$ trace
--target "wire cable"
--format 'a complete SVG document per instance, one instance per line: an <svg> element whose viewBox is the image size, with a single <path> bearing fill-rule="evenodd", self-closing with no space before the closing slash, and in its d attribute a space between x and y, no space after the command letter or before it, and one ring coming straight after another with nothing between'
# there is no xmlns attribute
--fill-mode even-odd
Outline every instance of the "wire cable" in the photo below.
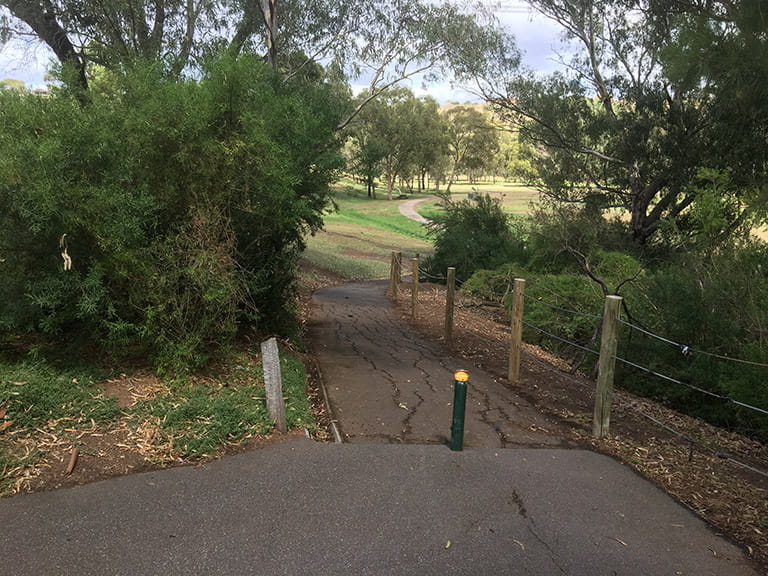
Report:
<svg viewBox="0 0 768 576"><path fill-rule="evenodd" d="M715 452L715 454L718 458L723 459L741 467L747 469L764 477L768 478L768 473L739 461L733 458L727 454Z"/></svg>
<svg viewBox="0 0 768 576"><path fill-rule="evenodd" d="M595 387L578 380L544 362L528 351L521 347L520 351L532 360L549 371L554 373L565 380L578 385L591 391L595 392Z"/></svg>
<svg viewBox="0 0 768 576"><path fill-rule="evenodd" d="M710 452L718 458L728 461L736 465L749 470L764 477L768 478L768 473L738 460L727 454L721 452L673 428L641 410L629 402L622 399L618 394L614 393L613 398L617 400L623 405L641 416L651 421L660 427L681 439L689 443L692 452L694 446L698 446Z"/></svg>
<svg viewBox="0 0 768 576"><path fill-rule="evenodd" d="M613 356L616 360L646 373L675 384L680 385L701 393L720 400L738 405L745 408L767 415L768 415L768 410L753 406L736 400L730 397L721 395L665 375L617 356Z"/></svg>
<svg viewBox="0 0 768 576"><path fill-rule="evenodd" d="M602 316L595 315L581 312L557 306L524 293L524 298L545 306L552 309L568 313L577 316L601 320Z"/></svg>
<svg viewBox="0 0 768 576"><path fill-rule="evenodd" d="M726 402L763 414L768 416L768 410L763 409L673 378L627 360L616 356L615 359L634 368L656 377ZM761 367L768 367L768 364L738 359L699 350L663 337L619 318L620 323L632 329L663 342L679 348L684 355L695 353L724 360ZM556 335L540 327L524 321L524 325L551 338L578 349L599 356L599 352ZM524 293L524 298L545 306L551 309L582 317L601 320L602 316L585 313L554 305ZM419 273L428 279L447 280L445 276L434 276L419 266ZM510 295L509 293L502 295L491 291L491 295L497 297L502 304ZM466 282L456 279L456 283L460 286Z"/></svg>
<svg viewBox="0 0 768 576"><path fill-rule="evenodd" d="M684 441L688 442L692 451L694 445L702 448L713 454L718 458L731 462L733 464L753 472L764 477L768 478L768 473L738 460L727 454L720 452L701 442L675 429L641 410L614 392L611 396L620 403L634 412L645 418ZM549 371L566 380L588 389L594 392L595 388L567 375L559 370L540 360L534 355L521 347L521 352L531 359L536 363Z"/></svg>
<svg viewBox="0 0 768 576"><path fill-rule="evenodd" d="M764 367L768 368L768 363L763 363L745 360L722 355L701 350L676 342L649 331L624 320L620 319L620 323L632 329L663 342L679 348L684 355L693 354L699 354L727 361L760 367Z"/></svg>

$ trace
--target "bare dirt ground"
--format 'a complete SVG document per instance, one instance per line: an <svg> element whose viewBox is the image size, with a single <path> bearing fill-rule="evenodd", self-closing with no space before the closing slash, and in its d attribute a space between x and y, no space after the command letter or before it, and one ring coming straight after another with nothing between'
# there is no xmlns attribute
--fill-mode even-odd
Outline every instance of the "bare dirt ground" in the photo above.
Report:
<svg viewBox="0 0 768 576"><path fill-rule="evenodd" d="M659 486L705 519L718 531L737 541L768 572L768 478L732 463L716 454L726 453L763 471L768 471L768 448L762 444L678 413L653 402L622 392L614 400L609 438L594 439L591 435L594 394L587 388L593 384L581 375L571 373L567 363L537 347L524 344L520 383L505 383L545 413L558 419L567 426L569 438L598 451L616 457ZM454 338L449 347L472 363L502 379L508 375L509 321L500 308L485 305L480 301L459 297L455 311ZM396 299L399 307L414 327L430 340L443 341L445 310L444 286L425 284L420 285L417 321L412 320L410 285L403 283ZM699 441L694 447L637 412L642 412L662 423Z"/></svg>

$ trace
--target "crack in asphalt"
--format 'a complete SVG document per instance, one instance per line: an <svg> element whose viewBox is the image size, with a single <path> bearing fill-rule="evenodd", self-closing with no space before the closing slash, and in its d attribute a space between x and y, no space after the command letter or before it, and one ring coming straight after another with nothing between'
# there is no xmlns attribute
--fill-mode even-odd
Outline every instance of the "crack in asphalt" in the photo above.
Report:
<svg viewBox="0 0 768 576"><path fill-rule="evenodd" d="M528 519L528 524L527 522L526 527L531 535L540 543L546 548L549 553L549 558L554 566L559 570L561 574L567 574L567 571L558 563L557 558L557 554L553 548L531 527L536 525L532 519Z"/></svg>
<svg viewBox="0 0 768 576"><path fill-rule="evenodd" d="M315 295L315 304L320 320L313 327L310 334L324 354L317 354L321 372L328 372L327 380L334 383L328 395L333 410L346 437L358 440L367 436L373 441L388 438L394 442L433 443L435 438L445 436L450 424L450 408L453 398L453 370L467 361L451 357L440 345L424 340L404 322L404 317L385 296L386 282L349 285L322 290ZM473 369L467 406L465 434L470 444L505 448L511 445L539 445L552 443L551 438L536 442L536 436L527 432L528 426L521 417L519 422L512 421L507 406L512 398L523 404L521 399L482 371ZM511 441L507 432L522 431L521 441Z"/></svg>
<svg viewBox="0 0 768 576"><path fill-rule="evenodd" d="M506 436L497 425L498 420L494 420L489 417L489 412L497 411L501 414L504 415L503 411L497 406L492 406L489 393L482 390L477 390L483 401L484 408L479 412L482 420L485 424L494 430L498 436L504 449L508 444Z"/></svg>
<svg viewBox="0 0 768 576"><path fill-rule="evenodd" d="M417 391L412 392L419 400L417 404L413 407L409 406L406 408L408 412L406 417L403 421L403 425L404 427L403 431L404 439L411 435L412 431L412 426L411 421L420 407L424 404L425 400Z"/></svg>

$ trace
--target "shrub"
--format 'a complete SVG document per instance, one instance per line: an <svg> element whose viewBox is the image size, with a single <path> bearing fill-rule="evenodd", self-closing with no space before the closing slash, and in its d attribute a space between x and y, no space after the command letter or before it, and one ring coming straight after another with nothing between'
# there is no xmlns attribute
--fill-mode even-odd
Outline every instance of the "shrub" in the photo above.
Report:
<svg viewBox="0 0 768 576"><path fill-rule="evenodd" d="M275 332L285 331L294 280L293 273L306 231L318 229L328 197L328 187L340 163L339 144L334 131L342 107L333 90L323 83L299 78L283 83L256 56L212 61L198 81L172 81L153 66L139 67L112 79L108 90L92 93L86 106L63 92L48 98L0 92L0 176L0 257L4 281L0 287L0 326L12 331L33 330L68 337L78 334L117 350L136 344L151 353L157 364L173 369L197 367L247 323ZM66 268L64 254L71 259L71 269Z"/></svg>
<svg viewBox="0 0 768 576"><path fill-rule="evenodd" d="M444 204L445 212L430 224L430 233L434 238L435 253L425 260L425 266L432 275L444 275L448 267L456 267L456 277L465 281L477 270L495 268L509 261L524 262L526 257L524 228L516 221L515 229L511 228L509 217L504 211L499 200L486 195L479 195L476 199L457 202L445 200Z"/></svg>

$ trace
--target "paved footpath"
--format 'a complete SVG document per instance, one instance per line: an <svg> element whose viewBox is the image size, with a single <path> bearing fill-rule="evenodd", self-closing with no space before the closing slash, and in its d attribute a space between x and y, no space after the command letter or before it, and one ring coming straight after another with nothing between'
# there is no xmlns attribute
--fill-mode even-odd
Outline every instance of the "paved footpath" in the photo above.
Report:
<svg viewBox="0 0 768 576"><path fill-rule="evenodd" d="M420 223L426 223L430 221L419 214L416 209L418 205L429 200L434 199L434 197L429 197L425 198L419 198L406 201L400 204L399 209L400 213L404 216Z"/></svg>
<svg viewBox="0 0 768 576"><path fill-rule="evenodd" d="M741 552L656 488L608 457L581 450L475 449L457 452L435 445L323 444L300 439L193 468L189 467L134 475L54 492L25 495L0 500L0 553L3 574L16 576L193 575L357 575L672 576L759 576L746 565Z"/></svg>
<svg viewBox="0 0 768 576"><path fill-rule="evenodd" d="M324 289L315 293L313 313L309 328L313 352L318 360L334 414L338 422L343 439L348 442L445 443L449 441L452 416L454 370L467 368L467 362L453 357L443 347L423 340L404 321L385 294L387 282L371 282ZM559 426L484 371L472 369L467 401L464 444L468 447L498 447L567 446L567 441L551 432Z"/></svg>
<svg viewBox="0 0 768 576"><path fill-rule="evenodd" d="M359 444L322 444L300 439L199 466L139 474L68 489L0 499L0 571L13 576L266 575L338 575L687 576L759 576L736 546L714 533L703 521L626 467L605 456L565 447L558 437L537 431L548 424L497 383L474 370L467 449L453 453L444 444L450 424L451 373L463 365L435 347L412 338L392 309L382 313L383 286L362 285L350 292L324 291L317 295L321 313L313 327L325 352L320 361L344 435ZM340 369L357 376L346 380L354 390L346 390Z"/></svg>

